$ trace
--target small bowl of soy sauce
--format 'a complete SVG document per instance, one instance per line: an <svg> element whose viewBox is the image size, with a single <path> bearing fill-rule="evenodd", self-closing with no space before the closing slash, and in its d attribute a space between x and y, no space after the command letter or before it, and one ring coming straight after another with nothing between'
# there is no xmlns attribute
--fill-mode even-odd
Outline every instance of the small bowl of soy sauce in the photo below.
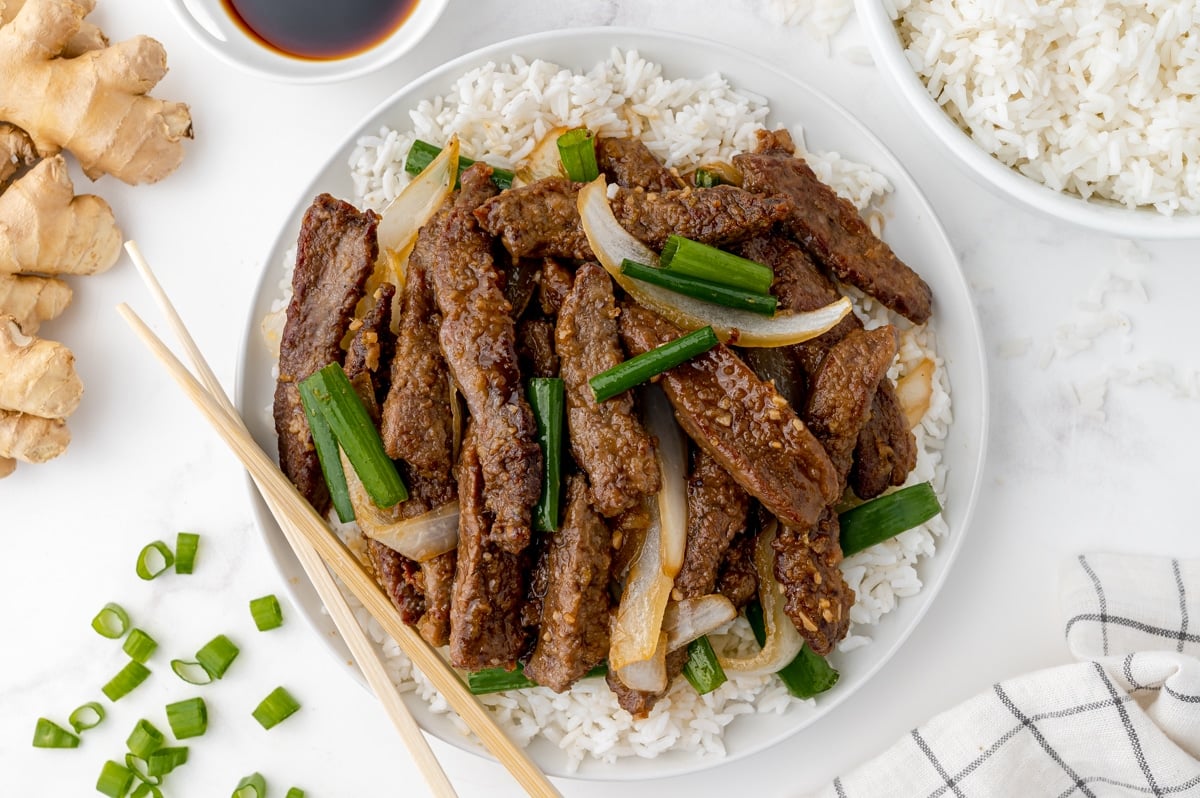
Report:
<svg viewBox="0 0 1200 798"><path fill-rule="evenodd" d="M445 8L449 0L169 0L186 29L219 58L262 77L293 83L320 83L348 79L369 73L401 57L428 33Z"/></svg>

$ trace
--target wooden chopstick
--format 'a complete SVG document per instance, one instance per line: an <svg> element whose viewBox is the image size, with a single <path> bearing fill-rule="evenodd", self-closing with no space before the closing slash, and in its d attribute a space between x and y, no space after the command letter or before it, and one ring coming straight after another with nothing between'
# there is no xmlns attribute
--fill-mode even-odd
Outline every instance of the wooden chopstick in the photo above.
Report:
<svg viewBox="0 0 1200 798"><path fill-rule="evenodd" d="M383 705L434 795L444 798L458 798L456 793L418 725L401 698L379 656L378 650L368 638L323 562L307 541L301 541L295 552L301 564L375 694ZM230 419L245 431L245 426L224 389L206 361L177 311L135 243L128 240L125 248L197 373L201 383ZM267 502L273 515L283 523L283 509L268 497Z"/></svg>
<svg viewBox="0 0 1200 798"><path fill-rule="evenodd" d="M223 401L207 391L128 305L122 304L117 309L242 461L274 513L288 541L308 569L301 551L307 547L332 570L447 700L493 755L506 767L529 794L536 796L560 795L534 763L503 732L445 661L414 631L401 620L398 613L378 585L318 515L250 435L238 415L227 410L228 398ZM210 373L196 349L197 368Z"/></svg>

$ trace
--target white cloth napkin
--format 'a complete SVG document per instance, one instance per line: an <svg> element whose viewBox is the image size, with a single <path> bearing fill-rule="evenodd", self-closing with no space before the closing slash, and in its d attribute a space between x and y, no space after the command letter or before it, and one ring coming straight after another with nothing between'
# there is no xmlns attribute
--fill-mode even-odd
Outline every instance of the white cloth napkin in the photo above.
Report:
<svg viewBox="0 0 1200 798"><path fill-rule="evenodd" d="M1200 561L1089 553L1064 567L1062 594L1067 644L1079 662L1004 681L961 705L931 719L872 760L836 780L816 794L820 798L875 798L882 796L935 798L1000 796L1074 798L1120 796L1200 796Z"/></svg>

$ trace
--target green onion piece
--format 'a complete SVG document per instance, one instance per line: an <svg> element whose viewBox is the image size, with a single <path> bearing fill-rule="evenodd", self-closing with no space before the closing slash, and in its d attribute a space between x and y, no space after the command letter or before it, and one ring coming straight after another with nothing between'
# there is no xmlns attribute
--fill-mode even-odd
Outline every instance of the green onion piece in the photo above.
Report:
<svg viewBox="0 0 1200 798"><path fill-rule="evenodd" d="M712 326L707 326L686 334L674 340L629 359L591 378L588 382L598 403L604 401L644 382L657 375L715 347L719 343Z"/></svg>
<svg viewBox="0 0 1200 798"><path fill-rule="evenodd" d="M284 798L305 798L305 794L303 790L298 788L293 787L289 789Z"/></svg>
<svg viewBox="0 0 1200 798"><path fill-rule="evenodd" d="M772 269L760 263L728 253L714 247L671 234L661 253L659 266L665 271L677 273L759 294L769 294L774 277Z"/></svg>
<svg viewBox="0 0 1200 798"><path fill-rule="evenodd" d="M300 708L300 704L282 687L278 687L265 697L251 714L265 729L270 729L293 714Z"/></svg>
<svg viewBox="0 0 1200 798"><path fill-rule="evenodd" d="M198 697L168 704L166 708L167 719L175 738L180 740L200 736L206 732L207 724L207 709L203 698Z"/></svg>
<svg viewBox="0 0 1200 798"><path fill-rule="evenodd" d="M134 627L130 632L123 646L123 650L135 661L144 664L157 648L157 642L142 630Z"/></svg>
<svg viewBox="0 0 1200 798"><path fill-rule="evenodd" d="M132 754L144 761L156 750L162 747L164 740L163 734L155 727L145 719L140 719L127 739L127 748Z"/></svg>
<svg viewBox="0 0 1200 798"><path fill-rule="evenodd" d="M344 470L339 453L337 442L330 427L315 398L314 386L303 380L298 386L302 406L308 423L320 466L331 497L332 503L339 519L343 523L348 523L356 519Z"/></svg>
<svg viewBox="0 0 1200 798"><path fill-rule="evenodd" d="M265 798L267 789L264 777L259 773L255 772L249 776L243 778L239 782L232 794L232 798Z"/></svg>
<svg viewBox="0 0 1200 798"><path fill-rule="evenodd" d="M35 725L35 730L33 738L33 747L44 748L75 748L79 746L80 741L79 737L64 729L55 723L45 718L38 718Z"/></svg>
<svg viewBox="0 0 1200 798"><path fill-rule="evenodd" d="M255 625L259 631L267 631L281 626L283 622L282 611L277 598L273 593L265 596L251 600L249 606Z"/></svg>
<svg viewBox="0 0 1200 798"><path fill-rule="evenodd" d="M419 139L413 143L405 162L405 171L413 175L419 175L440 153L442 148ZM513 171L493 167L492 181L500 190L505 190L511 187L514 176ZM458 162L458 175L475 163L475 161L460 154ZM456 179L455 189L459 187Z"/></svg>
<svg viewBox="0 0 1200 798"><path fill-rule="evenodd" d="M194 685L205 685L210 683L214 680L211 674L199 663L195 661L187 661L179 659L175 659L170 662L171 669L184 681Z"/></svg>
<svg viewBox="0 0 1200 798"><path fill-rule="evenodd" d="M804 645L794 659L777 673L791 696L803 699L810 698L828 690L836 684L840 675L825 659ZM754 601L746 607L745 613L756 639L760 645L764 644L766 637L765 627L761 605Z"/></svg>
<svg viewBox="0 0 1200 798"><path fill-rule="evenodd" d="M407 498L408 494L394 464L384 450L382 441L370 417L339 364L333 362L303 381L300 386L311 385L314 400L328 423L339 445L346 455L375 506L386 509Z"/></svg>
<svg viewBox="0 0 1200 798"><path fill-rule="evenodd" d="M147 774L152 777L158 777L165 776L179 766L186 763L188 759L188 749L185 745L178 747L162 747L152 753L147 762Z"/></svg>
<svg viewBox="0 0 1200 798"><path fill-rule="evenodd" d="M104 764L96 785L97 791L111 798L123 798L129 790L134 778L134 772L115 761L109 760Z"/></svg>
<svg viewBox="0 0 1200 798"><path fill-rule="evenodd" d="M599 174L595 151L594 135L589 129L580 127L570 130L560 135L556 142L562 164L569 179L575 182L589 182L596 179Z"/></svg>
<svg viewBox="0 0 1200 798"><path fill-rule="evenodd" d="M149 764L146 760L133 753L127 753L125 757L125 766L133 772L136 778L140 783L155 786L161 785L162 776L151 776L149 773Z"/></svg>
<svg viewBox="0 0 1200 798"><path fill-rule="evenodd" d="M714 172L699 167L694 174L694 186L701 188L711 188L726 182L721 176Z"/></svg>
<svg viewBox="0 0 1200 798"><path fill-rule="evenodd" d="M70 724L76 733L91 729L99 725L105 719L105 712L102 706L95 702L89 702L75 709L68 718Z"/></svg>
<svg viewBox="0 0 1200 798"><path fill-rule="evenodd" d="M163 798L163 794L156 784L152 784L143 780L130 794L130 798Z"/></svg>
<svg viewBox="0 0 1200 798"><path fill-rule="evenodd" d="M627 259L622 262L621 273L631 277L699 300L726 307L745 310L769 317L775 315L778 304L777 298L771 295L752 292L682 274L651 267Z"/></svg>
<svg viewBox="0 0 1200 798"><path fill-rule="evenodd" d="M704 695L720 687L727 679L726 675L718 660L707 636L703 636L691 642L688 646L688 658L685 663L683 674L700 695Z"/></svg>
<svg viewBox="0 0 1200 798"><path fill-rule="evenodd" d="M558 378L530 378L528 388L528 397L536 420L538 441L543 453L542 491L533 513L534 526L538 531L551 532L558 528L560 515L562 433L565 408L563 379Z"/></svg>
<svg viewBox="0 0 1200 798"><path fill-rule="evenodd" d="M126 695L142 683L151 673L149 669L139 662L131 660L107 683L101 689L105 696L111 701L115 702Z"/></svg>
<svg viewBox="0 0 1200 798"><path fill-rule="evenodd" d="M107 603L91 622L92 628L103 637L110 639L120 639L128 630L130 623L129 615L120 605L113 603Z"/></svg>
<svg viewBox="0 0 1200 798"><path fill-rule="evenodd" d="M843 555L847 557L890 538L927 521L942 511L936 495L929 483L920 483L877 498L839 514L840 538Z"/></svg>
<svg viewBox="0 0 1200 798"><path fill-rule="evenodd" d="M239 653L238 647L224 635L219 634L203 646L196 654L196 662L214 679L219 679L223 677L229 666Z"/></svg>
<svg viewBox="0 0 1200 798"><path fill-rule="evenodd" d="M511 671L501 668L490 668L467 673L467 684L471 694L480 695L515 689L520 689L538 686L523 672L523 668L519 662L517 668ZM590 670L583 678L589 678L603 676L608 672L607 663L601 663Z"/></svg>
<svg viewBox="0 0 1200 798"><path fill-rule="evenodd" d="M151 580L162 574L174 564L175 560L174 555L168 546L162 541L153 541L142 549L137 559L136 572L139 577L144 580Z"/></svg>
<svg viewBox="0 0 1200 798"><path fill-rule="evenodd" d="M175 550L175 573L180 574L192 574L200 538L199 534L184 532L178 532Z"/></svg>

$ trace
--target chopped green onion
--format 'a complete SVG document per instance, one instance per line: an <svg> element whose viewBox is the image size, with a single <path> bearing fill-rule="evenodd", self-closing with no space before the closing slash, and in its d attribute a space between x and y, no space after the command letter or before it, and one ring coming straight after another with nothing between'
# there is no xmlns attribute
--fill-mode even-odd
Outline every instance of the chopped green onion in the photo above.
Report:
<svg viewBox="0 0 1200 798"><path fill-rule="evenodd" d="M542 450L544 463L541 494L533 513L534 526L538 531L549 532L558 529L560 516L562 435L564 414L564 384L561 378L530 378L528 388L528 397L536 420L538 441Z"/></svg>
<svg viewBox="0 0 1200 798"><path fill-rule="evenodd" d="M256 772L240 780L237 786L232 794L232 798L265 798L267 789L264 777L259 773Z"/></svg>
<svg viewBox="0 0 1200 798"><path fill-rule="evenodd" d="M293 714L300 708L300 704L282 687L278 687L265 697L251 714L265 729L270 729Z"/></svg>
<svg viewBox="0 0 1200 798"><path fill-rule="evenodd" d="M123 646L123 650L135 661L144 664L157 648L157 642L142 630L138 628L133 628Z"/></svg>
<svg viewBox="0 0 1200 798"><path fill-rule="evenodd" d="M348 523L356 519L336 439L315 398L313 385L303 381L298 385L302 408L307 419L320 466L335 510L341 523Z"/></svg>
<svg viewBox="0 0 1200 798"><path fill-rule="evenodd" d="M44 748L77 748L80 742L79 737L64 729L55 723L45 718L38 718L35 725L35 732L33 738L33 747Z"/></svg>
<svg viewBox="0 0 1200 798"><path fill-rule="evenodd" d="M95 702L89 702L75 709L68 718L69 722L76 733L91 729L99 725L105 719L105 712L102 706Z"/></svg>
<svg viewBox="0 0 1200 798"><path fill-rule="evenodd" d="M93 619L91 624L93 629L102 636L111 639L120 639L128 630L130 623L129 616L121 606L115 603L107 603Z"/></svg>
<svg viewBox="0 0 1200 798"><path fill-rule="evenodd" d="M130 752L140 759L145 760L156 750L162 747L164 740L163 734L145 719L140 719L127 739L127 747Z"/></svg>
<svg viewBox="0 0 1200 798"><path fill-rule="evenodd" d="M197 533L179 532L177 536L175 552L175 573L180 574L192 574L200 537Z"/></svg>
<svg viewBox="0 0 1200 798"><path fill-rule="evenodd" d="M471 694L480 695L516 689L536 687L536 683L525 674L519 662L516 669L510 671L502 668L489 668L467 673L467 684ZM590 678L604 675L608 672L607 664L602 662L587 673L583 678Z"/></svg>
<svg viewBox="0 0 1200 798"><path fill-rule="evenodd" d="M133 753L127 753L125 757L125 766L132 771L139 782L143 784L148 784L152 786L157 786L161 784L162 776L153 776L149 774L149 765L147 760Z"/></svg>
<svg viewBox="0 0 1200 798"><path fill-rule="evenodd" d="M575 182L590 182L600 175L596 159L594 136L592 132L586 128L581 127L570 130L560 135L556 142L562 164L569 179Z"/></svg>
<svg viewBox="0 0 1200 798"><path fill-rule="evenodd" d="M166 708L167 719L175 738L180 740L200 736L206 732L207 726L207 709L204 700L199 697L168 704Z"/></svg>
<svg viewBox="0 0 1200 798"><path fill-rule="evenodd" d="M704 695L720 687L728 679L715 654L707 636L703 636L691 642L687 648L688 657L684 666L683 674L700 695Z"/></svg>
<svg viewBox="0 0 1200 798"><path fill-rule="evenodd" d="M97 791L111 798L124 798L131 786L134 778L134 772L115 761L109 760L104 764L96 785Z"/></svg>
<svg viewBox="0 0 1200 798"><path fill-rule="evenodd" d="M695 170L693 182L695 186L701 188L711 188L726 182L718 173L701 168Z"/></svg>
<svg viewBox="0 0 1200 798"><path fill-rule="evenodd" d="M219 679L223 677L229 666L239 654L239 648L224 635L219 634L203 646L196 654L196 661L212 678Z"/></svg>
<svg viewBox="0 0 1200 798"><path fill-rule="evenodd" d="M440 153L442 148L419 139L413 143L405 162L405 171L412 175L419 175ZM500 190L505 190L511 187L514 176L513 172L499 168L493 167L492 181ZM458 162L458 175L475 163L475 161L460 154ZM459 188L456 180L455 188Z"/></svg>
<svg viewBox="0 0 1200 798"><path fill-rule="evenodd" d="M181 765L187 762L189 749L185 746L177 747L163 747L158 749L151 754L147 762L147 774L152 777L160 777L168 774Z"/></svg>
<svg viewBox="0 0 1200 798"><path fill-rule="evenodd" d="M648 266L627 259L622 262L621 274L709 303L752 312L767 316L775 316L778 304L777 298L771 295L752 292L686 275Z"/></svg>
<svg viewBox="0 0 1200 798"><path fill-rule="evenodd" d="M936 495L929 483L920 483L877 498L839 514L840 538L843 555L847 557L890 538L927 521L942 511Z"/></svg>
<svg viewBox="0 0 1200 798"><path fill-rule="evenodd" d="M162 574L174 564L175 560L174 555L168 546L163 541L159 540L146 545L141 551L137 559L136 572L139 577L144 580L151 580Z"/></svg>
<svg viewBox="0 0 1200 798"><path fill-rule="evenodd" d="M147 781L142 781L130 794L130 798L163 798L162 793L158 786Z"/></svg>
<svg viewBox="0 0 1200 798"><path fill-rule="evenodd" d="M278 599L273 593L265 596L251 600L249 606L255 625L259 631L267 631L281 626L283 621L282 612Z"/></svg>
<svg viewBox="0 0 1200 798"><path fill-rule="evenodd" d="M719 341L712 327L707 326L688 333L674 340L629 359L591 378L588 382L598 403L604 401L644 382L657 375L715 347Z"/></svg>
<svg viewBox="0 0 1200 798"><path fill-rule="evenodd" d="M759 294L768 294L775 276L771 268L760 263L728 253L720 249L672 234L661 252L660 267L665 271L677 273Z"/></svg>
<svg viewBox="0 0 1200 798"><path fill-rule="evenodd" d="M298 788L293 787L289 789L284 798L305 798L305 794L303 790Z"/></svg>
<svg viewBox="0 0 1200 798"><path fill-rule="evenodd" d="M210 683L214 680L212 675L198 662L175 659L170 662L171 669L184 681L194 685L205 685Z"/></svg>
<svg viewBox="0 0 1200 798"><path fill-rule="evenodd" d="M312 386L313 397L375 506L386 509L406 499L408 494L393 462L386 454L377 429L339 364L331 363L302 382Z"/></svg>
<svg viewBox="0 0 1200 798"><path fill-rule="evenodd" d="M825 659L804 645L794 659L777 673L790 695L803 699L810 698L828 690L836 684L840 675ZM766 635L761 605L757 602L753 602L745 608L745 615L750 624L755 637L761 646L765 643Z"/></svg>
<svg viewBox="0 0 1200 798"><path fill-rule="evenodd" d="M111 701L115 702L126 695L142 683L151 673L149 669L139 662L131 660L107 683L101 689L105 696Z"/></svg>

